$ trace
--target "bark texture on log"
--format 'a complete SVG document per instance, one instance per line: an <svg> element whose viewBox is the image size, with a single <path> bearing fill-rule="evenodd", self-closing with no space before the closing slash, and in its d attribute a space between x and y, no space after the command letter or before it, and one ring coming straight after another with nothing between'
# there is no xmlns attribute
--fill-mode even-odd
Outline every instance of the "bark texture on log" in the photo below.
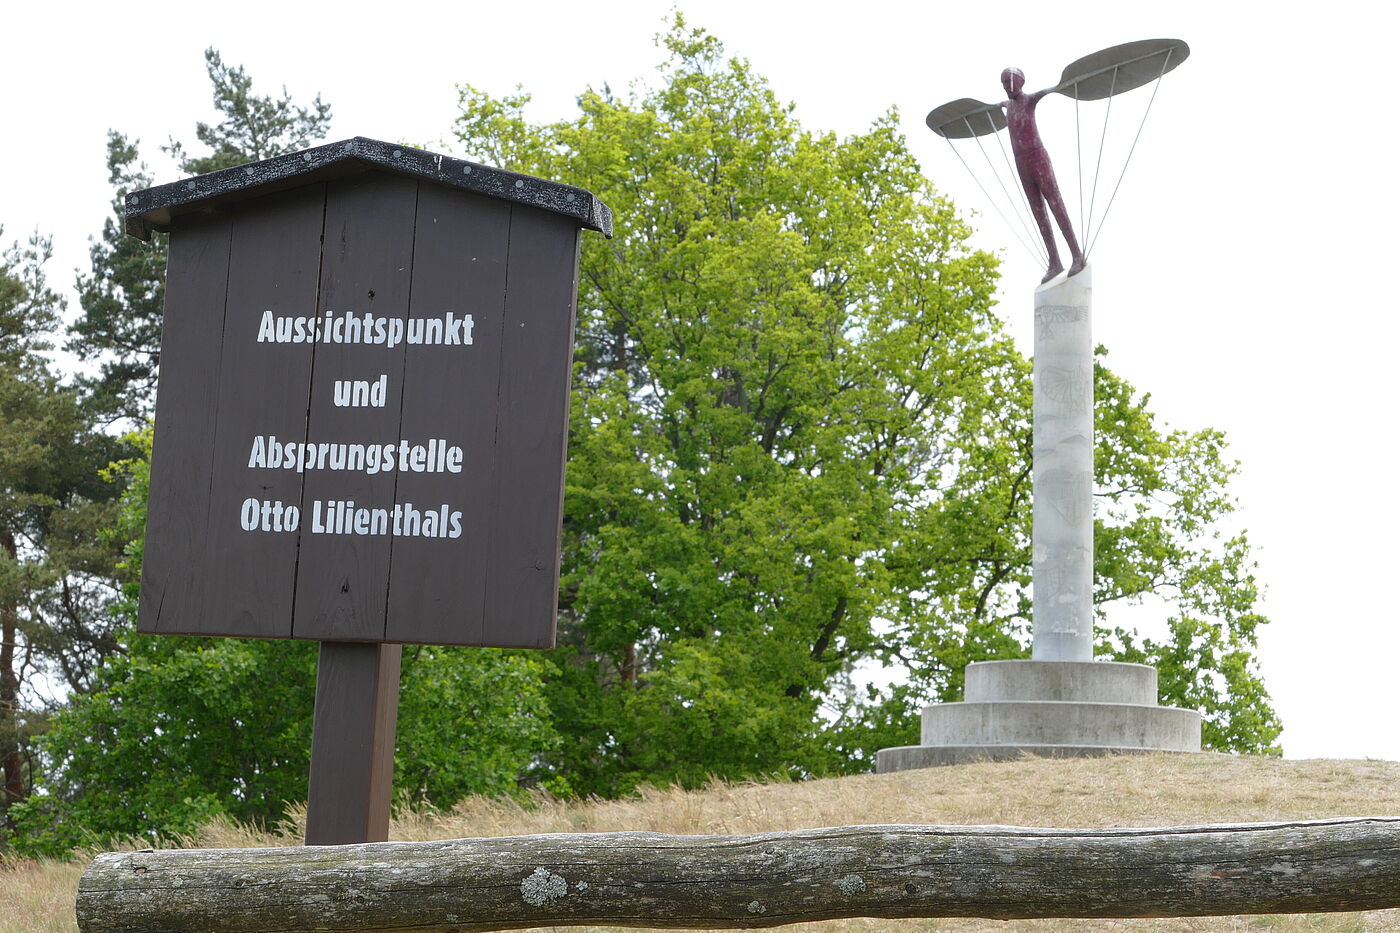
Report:
<svg viewBox="0 0 1400 933"><path fill-rule="evenodd" d="M691 928L745 928L845 917L1154 917L1365 910L1400 907L1400 818L1364 818L1289 823L1094 830L943 826L857 826L738 836L680 836L652 833L564 834L424 842L228 850L170 850L100 854L81 878L77 900L78 927L85 933L212 931L220 933L299 933L303 931L478 931L581 924Z"/></svg>

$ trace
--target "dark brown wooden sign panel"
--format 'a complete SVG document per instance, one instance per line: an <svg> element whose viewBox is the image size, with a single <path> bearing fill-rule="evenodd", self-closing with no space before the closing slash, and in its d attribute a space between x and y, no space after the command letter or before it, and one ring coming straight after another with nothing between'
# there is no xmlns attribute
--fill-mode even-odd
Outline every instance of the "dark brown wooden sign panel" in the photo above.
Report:
<svg viewBox="0 0 1400 933"><path fill-rule="evenodd" d="M578 247L568 244L566 219L537 212L513 222L507 283L493 489L488 519L488 538L494 543L489 556L483 616L485 644L499 644L511 637L509 619L555 612L560 554L555 540L543 535L545 528L560 529L564 473L548 465L563 462L565 437L553 425L567 422L570 369L535 366L536 355L571 358ZM572 265L575 275L560 274Z"/></svg>
<svg viewBox="0 0 1400 933"><path fill-rule="evenodd" d="M395 504L395 471L370 471L368 447L399 443L404 357L404 342L390 346L393 333L406 333L413 259L417 183L411 179L364 176L349 183L331 183L326 204L324 248L321 261L321 303L323 327L329 312L332 339L338 327L343 342L316 343L306 438L316 445L316 467L306 471L302 496L303 544L298 566L292 636L340 641L383 640L392 528L388 515ZM340 458L331 449L322 463L319 444L325 442L346 446ZM360 445L366 447L365 465L359 466Z"/></svg>
<svg viewBox="0 0 1400 933"><path fill-rule="evenodd" d="M215 413L212 405L166 405L156 414L155 436L165 453L152 463L151 485L166 492L149 500L148 526L162 529L162 538L144 551L143 577L163 583L143 600L140 616L142 631L167 632L175 615L164 611L165 604L184 607L200 606L203 582L196 570L202 567L208 520L208 492L184 478L211 474ZM166 319L162 337L163 379L200 399L217 396L231 221L226 217L192 219L181 237L171 244L167 266L166 299L168 306L204 308L203 316L181 315Z"/></svg>
<svg viewBox="0 0 1400 933"><path fill-rule="evenodd" d="M553 645L564 456L579 235L578 221L550 211L398 174L368 170L242 201L209 214L189 213L171 218L171 250L139 629L159 633L533 647Z"/></svg>
<svg viewBox="0 0 1400 933"><path fill-rule="evenodd" d="M476 195L425 186L420 198L413 285L414 311L426 315L432 308L473 307L473 345L496 347L498 352L483 354L455 374L456 392L443 394L429 367L436 348L426 345L409 346L405 360L403 430L410 437L495 437L499 415L496 402L500 387L512 205ZM454 538L396 538L389 592L390 640L422 643L463 615L461 606L473 605L463 637L477 644L486 644L481 609L485 594L490 547L487 518L493 493L494 461L483 455L464 457L461 475L448 472L404 472L397 477L400 500L422 507L449 500L456 489L462 534Z"/></svg>
<svg viewBox="0 0 1400 933"><path fill-rule="evenodd" d="M303 477L291 471L249 471L250 447L256 435L300 439L305 433L305 401L310 386L312 347L271 347L257 342L256 326L262 315L285 316L316 305L325 186L317 185L248 205L233 216L220 357L213 364L219 372L218 391L211 397L188 396L173 385L176 405L212 405L216 424L210 474L175 477L175 482L196 482L209 498L207 526L197 572L203 598L198 606L172 607L178 614L158 630L183 632L188 624L201 634L234 633L263 637L287 637L288 627L281 614L294 582L298 556L297 535L285 531L286 509L299 505ZM148 544L160 542L159 528L153 535L148 517ZM200 312L173 309L167 299L166 315ZM244 523L270 531L245 532ZM178 450L183 439L168 438ZM156 434L155 449L165 439Z"/></svg>

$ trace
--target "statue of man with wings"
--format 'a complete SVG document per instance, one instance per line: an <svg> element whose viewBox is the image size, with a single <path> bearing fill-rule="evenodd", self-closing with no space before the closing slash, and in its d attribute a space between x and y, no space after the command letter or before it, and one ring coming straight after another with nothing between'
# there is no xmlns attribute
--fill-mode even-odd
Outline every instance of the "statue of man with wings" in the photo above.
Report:
<svg viewBox="0 0 1400 933"><path fill-rule="evenodd" d="M1025 76L1019 68L1006 68L1000 77L1008 99L994 105L970 98L956 99L929 112L926 122L935 133L950 140L992 135L1007 128L1016 169L1031 213L1044 242L1049 266L1042 282L1047 282L1064 272L1050 221L1052 215L1070 250L1072 261L1067 275L1074 276L1086 267L1086 255L1070 222L1048 153L1037 128L1036 109L1041 99L1055 92L1079 101L1102 100L1152 82L1179 65L1189 54L1189 47L1178 39L1151 39L1122 44L1085 56L1066 67L1057 86L1030 93L1023 91Z"/></svg>
<svg viewBox="0 0 1400 933"><path fill-rule="evenodd" d="M1009 137L1018 175L1046 248L1049 264L1042 282L1048 282L1064 271L1047 214L1047 205L1068 245L1073 260L1068 273L1071 277L1084 269L1086 261L1069 219L1056 179L1049 155L1041 139L1036 123L1035 110L1039 100L1058 89L1054 87L1028 94L1023 91L1025 78L1020 69L1012 67L1002 71L1001 80L1009 99L999 104L1005 111Z"/></svg>

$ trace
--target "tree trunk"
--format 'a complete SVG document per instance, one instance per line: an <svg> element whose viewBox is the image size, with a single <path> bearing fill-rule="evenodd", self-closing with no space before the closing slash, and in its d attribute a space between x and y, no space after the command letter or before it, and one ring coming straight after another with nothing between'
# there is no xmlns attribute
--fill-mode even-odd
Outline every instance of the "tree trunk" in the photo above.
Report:
<svg viewBox="0 0 1400 933"><path fill-rule="evenodd" d="M13 829L13 820L10 814L10 806L24 799L25 793L24 771L19 735L19 684L15 666L15 652L18 636L18 607L7 600L0 608L0 772L3 776L3 790L0 794L0 808L4 815L4 823L7 829ZM13 534L2 534L0 545L13 563L18 564L17 546Z"/></svg>
<svg viewBox="0 0 1400 933"><path fill-rule="evenodd" d="M621 680L626 687L635 689L637 685L637 645L628 643L624 650L624 656L621 668Z"/></svg>
<svg viewBox="0 0 1400 933"><path fill-rule="evenodd" d="M211 931L230 933L318 931L473 931L584 924L686 928L760 927L844 917L1152 917L1367 910L1400 906L1400 819L1367 818L1295 823L1096 830L921 826L860 826L738 836L678 836L650 833L573 834L304 848L143 851L99 854L79 882L78 923L84 933Z"/></svg>

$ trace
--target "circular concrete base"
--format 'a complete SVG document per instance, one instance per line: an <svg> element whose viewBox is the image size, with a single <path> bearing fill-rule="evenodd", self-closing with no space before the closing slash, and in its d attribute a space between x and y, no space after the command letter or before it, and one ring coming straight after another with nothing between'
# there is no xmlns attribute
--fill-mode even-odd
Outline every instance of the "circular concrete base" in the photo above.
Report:
<svg viewBox="0 0 1400 933"><path fill-rule="evenodd" d="M1200 752L1201 717L1198 712L1156 705L1156 669L1146 665L1105 662L1015 660L972 663L966 669L966 702L931 705L923 710L920 745L879 750L876 771L883 772L983 760L1006 760L1028 754L1049 757L1071 757L1155 751Z"/></svg>
<svg viewBox="0 0 1400 933"><path fill-rule="evenodd" d="M1157 704L1157 670L1149 665L1115 662L1070 661L1005 660L969 663L965 670L965 701L970 702L1031 701L1068 701L1131 704L1153 706Z"/></svg>
<svg viewBox="0 0 1400 933"><path fill-rule="evenodd" d="M987 745L933 746L917 745L881 749L877 753L877 773L881 773L975 762L1015 760L1027 755L1039 757L1059 758L1097 757L1120 754L1143 754L1173 750L1116 746L1018 745Z"/></svg>
<svg viewBox="0 0 1400 933"><path fill-rule="evenodd" d="M928 746L951 745L1051 745L1129 747L1180 750L1200 750L1200 715L1194 711L1147 705L1061 701L1010 701L938 704L924 708L920 744Z"/></svg>

